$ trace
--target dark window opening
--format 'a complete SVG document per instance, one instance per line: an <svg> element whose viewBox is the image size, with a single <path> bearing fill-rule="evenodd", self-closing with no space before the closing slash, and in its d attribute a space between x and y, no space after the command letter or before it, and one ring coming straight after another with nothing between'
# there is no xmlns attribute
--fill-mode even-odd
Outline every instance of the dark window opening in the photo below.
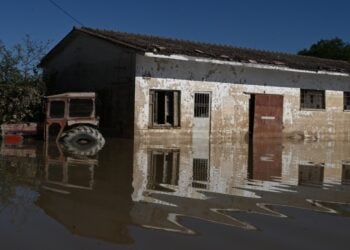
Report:
<svg viewBox="0 0 350 250"><path fill-rule="evenodd" d="M150 126L161 126L176 127L180 126L180 91L150 90Z"/></svg>
<svg viewBox="0 0 350 250"><path fill-rule="evenodd" d="M307 165L299 165L299 177L298 181L299 185L313 186L317 186L322 185L324 176L324 165L322 164L309 164Z"/></svg>
<svg viewBox="0 0 350 250"><path fill-rule="evenodd" d="M350 110L350 92L344 92L344 110Z"/></svg>
<svg viewBox="0 0 350 250"><path fill-rule="evenodd" d="M309 90L301 89L301 93L300 104L301 109L325 109L325 91L323 90Z"/></svg>
<svg viewBox="0 0 350 250"><path fill-rule="evenodd" d="M94 103L93 105L93 100L89 99L72 99L71 101L70 99L69 112L70 117L91 117L93 111Z"/></svg>
<svg viewBox="0 0 350 250"><path fill-rule="evenodd" d="M53 118L60 118L64 117L65 109L65 102L63 101L52 101L50 104L50 117Z"/></svg>
<svg viewBox="0 0 350 250"><path fill-rule="evenodd" d="M209 163L208 159L193 159L193 175L192 179L193 179L192 187L204 189L206 189L209 181Z"/></svg>
<svg viewBox="0 0 350 250"><path fill-rule="evenodd" d="M179 158L180 154L179 150L161 151L163 150L154 150L149 153L149 164L148 183L147 188L150 189L155 190L172 192L172 190L161 185L161 184L172 185L177 186L179 178Z"/></svg>
<svg viewBox="0 0 350 250"><path fill-rule="evenodd" d="M194 117L209 117L209 94L201 93L195 93L194 100Z"/></svg>

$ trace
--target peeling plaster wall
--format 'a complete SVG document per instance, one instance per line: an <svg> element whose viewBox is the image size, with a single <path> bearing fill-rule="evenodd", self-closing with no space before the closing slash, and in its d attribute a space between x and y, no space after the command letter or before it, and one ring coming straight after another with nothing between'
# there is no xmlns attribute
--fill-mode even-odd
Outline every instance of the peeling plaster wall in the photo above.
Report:
<svg viewBox="0 0 350 250"><path fill-rule="evenodd" d="M122 137L131 137L133 133L133 115L135 68L135 56L134 52L84 34L79 34L66 44L63 49L50 60L44 67L44 76L48 89L48 94L70 92L92 91L97 92L98 97L97 104L97 110L101 119L101 126L106 134Z"/></svg>
<svg viewBox="0 0 350 250"><path fill-rule="evenodd" d="M343 91L350 91L350 77L326 75L298 72L290 72L273 69L260 69L237 66L159 58L136 55L135 105L135 134L146 138L157 136L184 137L191 137L192 133L193 121L194 92L207 91L212 92L211 119L211 138L244 138L248 132L249 116L249 101L250 95L245 93L256 93L279 94L284 95L284 109L283 114L284 132L285 136L294 137L299 136L316 139L350 138L350 113L343 111ZM149 89L181 90L181 129L149 129ZM300 88L326 90L326 110L313 111L309 110L300 110Z"/></svg>

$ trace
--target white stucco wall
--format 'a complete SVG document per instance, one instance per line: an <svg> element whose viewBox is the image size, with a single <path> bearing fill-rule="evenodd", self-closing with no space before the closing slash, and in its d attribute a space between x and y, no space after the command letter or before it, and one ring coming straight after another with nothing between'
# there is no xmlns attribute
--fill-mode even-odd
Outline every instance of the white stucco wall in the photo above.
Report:
<svg viewBox="0 0 350 250"><path fill-rule="evenodd" d="M204 62L197 62L162 58L158 58L136 55L135 105L135 135L148 136L192 136L193 118L194 92L201 91L207 91L212 93L211 120L211 136L229 138L244 137L248 131L249 117L249 93L279 94L284 96L284 106L283 115L284 131L286 135L293 136L301 134L307 137L316 138L350 137L350 129L348 125L350 121L350 113L343 111L343 91L350 91L350 77L346 76L287 71L272 69L262 69L242 66L226 65ZM181 129L149 129L149 89L181 90ZM326 109L314 111L306 110L300 110L300 88L326 90Z"/></svg>

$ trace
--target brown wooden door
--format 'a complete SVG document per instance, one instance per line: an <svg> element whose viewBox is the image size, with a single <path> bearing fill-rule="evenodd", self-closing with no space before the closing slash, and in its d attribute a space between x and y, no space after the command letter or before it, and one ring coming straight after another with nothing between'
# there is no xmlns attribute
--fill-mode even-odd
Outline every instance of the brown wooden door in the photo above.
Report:
<svg viewBox="0 0 350 250"><path fill-rule="evenodd" d="M283 121L283 96L279 95L260 94L256 94L255 97L254 119L254 123L253 136L256 137L282 137Z"/></svg>

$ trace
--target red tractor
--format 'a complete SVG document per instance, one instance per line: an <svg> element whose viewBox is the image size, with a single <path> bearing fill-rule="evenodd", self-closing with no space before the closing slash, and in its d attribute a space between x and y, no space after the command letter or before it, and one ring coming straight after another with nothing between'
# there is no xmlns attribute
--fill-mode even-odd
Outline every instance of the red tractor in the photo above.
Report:
<svg viewBox="0 0 350 250"><path fill-rule="evenodd" d="M94 155L103 147L105 140L97 128L98 126L99 120L96 116L96 110L95 106L96 94L92 92L80 92L76 93L64 93L45 97L46 111L45 109L46 117L43 125L35 123L27 123L5 124L1 125L2 134L5 144L22 144L23 137L36 135L43 126L45 143L49 141L49 137L54 134L56 137L56 142L61 142L68 151L82 155Z"/></svg>
<svg viewBox="0 0 350 250"><path fill-rule="evenodd" d="M90 155L94 154L102 148L105 142L105 141L101 133L97 129L99 121L96 117L96 110L95 106L96 94L92 92L81 92L77 93L66 93L48 96L46 98L46 117L44 127L44 137L45 141L49 141L50 131L51 133L51 127L55 126L58 130L56 137L56 142L61 141L68 150L81 154Z"/></svg>

